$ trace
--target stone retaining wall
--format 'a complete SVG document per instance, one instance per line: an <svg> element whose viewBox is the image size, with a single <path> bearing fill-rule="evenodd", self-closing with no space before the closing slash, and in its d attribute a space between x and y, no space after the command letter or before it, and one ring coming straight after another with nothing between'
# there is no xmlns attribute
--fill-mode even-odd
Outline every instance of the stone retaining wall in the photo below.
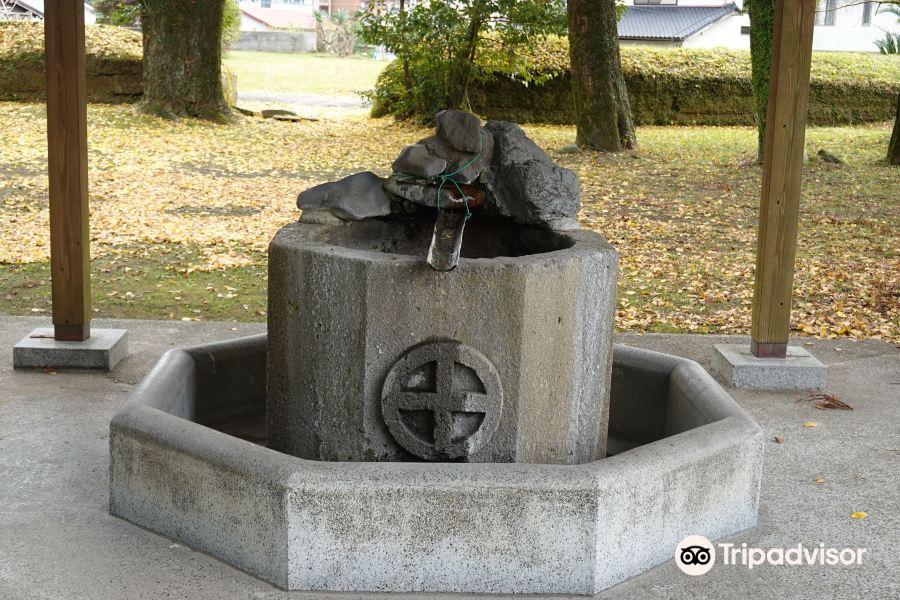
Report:
<svg viewBox="0 0 900 600"><path fill-rule="evenodd" d="M114 59L99 59L88 56L86 61L87 91L88 102L130 102L140 97L143 93L142 70L142 61L128 58ZM45 97L45 83L46 77L43 56L24 55L8 60L0 60L0 101L43 101Z"/></svg>
<svg viewBox="0 0 900 600"><path fill-rule="evenodd" d="M723 80L712 78L697 80L670 78L663 80L631 74L626 80L635 123L639 125L710 125L729 126L754 124L752 92L749 81ZM470 88L469 97L474 111L486 118L524 123L571 124L575 122L570 78L567 74L540 85L527 86L504 77L497 77L486 83L476 82ZM883 121L893 119L898 91L873 91L863 84L853 87L841 87L812 81L810 90L808 124L815 126L831 126Z"/></svg>
<svg viewBox="0 0 900 600"><path fill-rule="evenodd" d="M274 52L291 53L312 52L316 50L317 40L316 31L241 31L238 41L230 49L241 51Z"/></svg>

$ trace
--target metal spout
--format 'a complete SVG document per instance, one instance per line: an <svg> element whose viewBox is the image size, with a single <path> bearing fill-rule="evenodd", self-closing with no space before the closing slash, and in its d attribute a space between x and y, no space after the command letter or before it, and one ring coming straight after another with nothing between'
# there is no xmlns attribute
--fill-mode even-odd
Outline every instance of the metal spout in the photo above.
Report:
<svg viewBox="0 0 900 600"><path fill-rule="evenodd" d="M440 209L435 224L431 243L427 257L427 263L435 270L441 272L450 272L458 266L466 218L466 211L446 209Z"/></svg>

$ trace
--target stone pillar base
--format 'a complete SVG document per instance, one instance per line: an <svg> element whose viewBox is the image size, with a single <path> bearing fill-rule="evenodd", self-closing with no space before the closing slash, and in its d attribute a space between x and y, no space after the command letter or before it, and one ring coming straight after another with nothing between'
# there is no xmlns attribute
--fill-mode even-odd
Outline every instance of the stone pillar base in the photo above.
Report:
<svg viewBox="0 0 900 600"><path fill-rule="evenodd" d="M825 389L826 382L826 366L803 348L796 346L788 346L786 358L760 358L752 355L749 344L715 344L712 356L712 369L727 384L734 388L784 390Z"/></svg>
<svg viewBox="0 0 900 600"><path fill-rule="evenodd" d="M120 329L92 329L90 338L80 342L60 341L54 340L54 328L37 328L13 347L13 355L14 369L81 369L107 371L112 370L121 359L127 356L127 331Z"/></svg>

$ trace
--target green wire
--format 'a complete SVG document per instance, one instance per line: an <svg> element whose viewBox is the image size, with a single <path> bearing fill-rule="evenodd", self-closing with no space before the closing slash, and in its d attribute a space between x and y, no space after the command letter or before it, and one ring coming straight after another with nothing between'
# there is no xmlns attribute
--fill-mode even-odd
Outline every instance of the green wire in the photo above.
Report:
<svg viewBox="0 0 900 600"><path fill-rule="evenodd" d="M472 215L468 203L468 197L462 190L458 182L452 178L472 165L480 159L483 148L483 132L479 131L479 149L473 158L465 164L454 171L453 172L439 175L431 179L431 183L438 182L436 206L439 211L441 208L441 194L444 184L448 181L454 184L463 200L466 211L465 219L469 220ZM416 178L415 176L404 173L394 173L394 176L402 176L409 179Z"/></svg>

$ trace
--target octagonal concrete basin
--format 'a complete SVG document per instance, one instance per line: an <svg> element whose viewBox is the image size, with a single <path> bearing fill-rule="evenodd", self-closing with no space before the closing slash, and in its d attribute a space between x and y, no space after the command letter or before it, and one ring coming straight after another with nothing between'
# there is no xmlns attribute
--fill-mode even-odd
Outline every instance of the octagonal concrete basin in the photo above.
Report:
<svg viewBox="0 0 900 600"><path fill-rule="evenodd" d="M291 590L594 594L673 557L677 542L692 533L715 540L756 524L762 459L762 435L757 425L699 365L689 360L619 345L614 351L608 458L576 465L506 463L324 462L300 459L265 447L266 335L168 351L110 423L110 513L207 552L279 586Z"/></svg>

